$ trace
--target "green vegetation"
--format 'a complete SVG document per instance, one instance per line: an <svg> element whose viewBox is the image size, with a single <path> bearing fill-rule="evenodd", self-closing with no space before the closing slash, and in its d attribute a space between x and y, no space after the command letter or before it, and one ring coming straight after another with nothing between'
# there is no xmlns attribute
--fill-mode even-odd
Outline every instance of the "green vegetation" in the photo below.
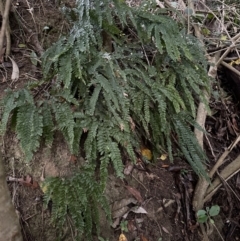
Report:
<svg viewBox="0 0 240 241"><path fill-rule="evenodd" d="M210 207L212 208L206 207L206 210L199 210L197 213L197 221L200 223L205 223L209 220L212 224L214 224L214 220L211 218L218 215L220 211L220 207L217 205L213 205L215 206Z"/></svg>
<svg viewBox="0 0 240 241"><path fill-rule="evenodd" d="M70 178L50 178L46 179L43 188L46 190L45 195L45 203L48 204L50 200L53 200L52 205L52 218L55 224L58 231L59 239L60 241L63 234L63 230L62 228L69 219L72 221L67 224L73 225L77 232L77 236L79 240L83 240L83 238L87 240L91 240L92 236L93 224L95 224L96 229L96 233L99 233L99 208L102 208L105 212L110 221L110 211L108 206L108 202L103 194L103 189L99 188L98 182L94 180L94 169L89 166L84 168L81 172L77 173Z"/></svg>
<svg viewBox="0 0 240 241"><path fill-rule="evenodd" d="M53 217L58 223L59 229L64 223L67 213L71 215L78 230L79 238L83 232L88 236L93 227L89 224L96 219L91 217L96 214L97 210L91 211L92 205L97 205L97 199L102 196L108 175L108 167L111 162L114 167L117 176L122 177L123 164L121 160L123 156L135 161L135 152L139 147L143 138L151 144L155 153L160 150L166 150L173 161L173 140L177 140L174 146L180 150L197 174L206 176L202 163L206 157L197 142L190 127L195 125L195 102L203 98L201 89L208 89L209 84L204 56L200 45L196 39L186 34L185 28L169 17L169 11L158 9L151 2L135 9L129 8L123 1L109 0L98 1L76 0L75 8L65 9L66 15L72 24L72 28L68 36L63 37L46 51L42 59L43 80L35 83L30 83L25 89L17 91L8 90L2 105L4 111L1 123L1 132L5 132L10 118L19 139L27 161L31 160L34 153L38 148L42 139L49 147L53 141L55 131L62 132L71 152L78 156L80 148L80 140L84 151L81 155L85 157L86 163L81 172L83 177L83 181L78 174L70 179L59 180L55 179L48 180L49 187L45 197L48 202L51 197L53 201ZM95 166L99 166L99 181L94 175ZM80 216L75 218L73 210L81 210ZM154 7L154 12L149 12L149 7ZM79 202L78 194L84 201ZM73 199L68 199L71 195L75 195ZM91 170L90 174L85 170Z"/></svg>

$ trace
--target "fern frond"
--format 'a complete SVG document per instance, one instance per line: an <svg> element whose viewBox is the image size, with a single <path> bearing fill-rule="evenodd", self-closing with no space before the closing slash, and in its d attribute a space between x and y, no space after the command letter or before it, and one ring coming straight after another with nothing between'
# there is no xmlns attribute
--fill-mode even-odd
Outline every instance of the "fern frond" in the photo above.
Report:
<svg viewBox="0 0 240 241"><path fill-rule="evenodd" d="M69 145L70 150L73 151L74 132L75 123L74 121L74 117L70 106L66 103L54 103L53 101L52 106L52 108L55 115L55 117L57 124L58 129L61 130Z"/></svg>
<svg viewBox="0 0 240 241"><path fill-rule="evenodd" d="M42 108L42 112L43 124L43 138L48 146L51 146L53 141L53 135L54 127L53 118L50 107L48 103L44 103Z"/></svg>
<svg viewBox="0 0 240 241"><path fill-rule="evenodd" d="M33 155L33 152L36 151L40 144L40 137L42 136L43 128L43 119L35 105L29 104L22 106L18 108L16 130L18 135L17 135L20 140L20 142L21 146L25 153L27 161L31 160Z"/></svg>
<svg viewBox="0 0 240 241"><path fill-rule="evenodd" d="M193 134L185 118L183 119L184 115L186 118L187 114L181 113L180 115L176 115L173 119L174 128L176 132L178 135L179 146L187 160L191 165L194 171L200 175L204 176L205 178L209 179L204 168L203 164L207 159L206 155L203 152L201 148Z"/></svg>

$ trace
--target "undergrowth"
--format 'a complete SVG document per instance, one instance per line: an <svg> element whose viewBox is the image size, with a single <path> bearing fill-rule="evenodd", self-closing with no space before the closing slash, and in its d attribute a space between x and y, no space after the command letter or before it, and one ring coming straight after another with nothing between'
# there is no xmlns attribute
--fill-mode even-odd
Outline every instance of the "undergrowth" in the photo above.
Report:
<svg viewBox="0 0 240 241"><path fill-rule="evenodd" d="M50 147L53 140L55 131L62 131L71 152L76 155L84 155L86 162L85 167L95 171L96 166L100 166L99 181L92 175L88 177L93 186L89 187L89 183L80 180L78 175L69 180L48 181L51 187L46 199L52 198L55 208L54 219L62 226L67 213L74 215L73 210L78 209L77 205L81 205L80 221L75 222L80 234L92 229L92 213L88 213L93 205L97 204L96 199L102 195L108 175L108 167L110 163L114 166L117 176L123 177L122 171L123 167L122 156L135 160L135 151L139 149L143 138L150 143L155 151L164 150L169 154L169 158L173 161L173 141L177 142L178 147L197 174L206 176L202 163L206 157L197 142L191 129L195 124L195 103L203 99L202 89L208 89L208 77L206 71L206 64L201 47L196 39L186 34L184 27L169 17L169 12L158 8L150 2L138 8L130 8L122 1L102 0L104 1L76 0L75 8L64 10L72 26L70 33L51 46L42 57L43 82L30 83L24 89L16 91L8 89L2 104L4 110L1 125L2 134L6 131L10 118L12 122L28 161L32 159L34 153L39 147L41 139ZM72 203L66 198L71 192L74 197ZM79 154L80 140L85 151ZM79 202L78 195L85 196L84 202ZM90 206L90 200L95 200ZM78 188L73 187L77 182ZM89 190L81 193L84 189Z"/></svg>

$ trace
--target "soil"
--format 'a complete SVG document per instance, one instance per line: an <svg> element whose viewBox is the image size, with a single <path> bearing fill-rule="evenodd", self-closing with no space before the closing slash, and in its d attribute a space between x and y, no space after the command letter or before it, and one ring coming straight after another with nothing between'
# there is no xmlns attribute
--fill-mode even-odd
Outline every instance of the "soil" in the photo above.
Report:
<svg viewBox="0 0 240 241"><path fill-rule="evenodd" d="M122 230L128 241L138 240L145 241L158 241L203 240L195 219L191 204L192 195L198 178L191 170L190 166L183 160L176 158L173 164L159 158L156 162L147 164L140 160L135 165L126 164L125 171L126 175L123 180L116 178L111 168L106 190L106 195L112 208L112 225L106 219L105 214L101 211L101 234L102 240L117 241L121 233L120 223L125 226ZM9 181L8 185L12 195L12 199L19 216L24 241L56 241L56 231L54 225L51 221L51 213L49 208L43 205L43 193L39 185L44 172L44 177L53 176L71 175L71 155L61 135L56 135L55 142L51 148L42 146L31 162L27 163L20 148L15 134L10 131L4 137L3 153L8 177L25 178L18 181ZM29 82L41 80L42 74L40 68L31 57L35 54L38 61L41 51L46 49L64 33L68 31L69 26L59 9L59 1L47 0L37 1L13 0L11 9L10 20L12 43L12 57L20 68L20 76L16 83L11 83L11 62L6 60L10 67L1 68L0 99L4 95L4 91L8 88L19 89ZM226 148L230 145L239 132L238 110L234 100L228 97L223 100L214 98L211 102L212 115L207 118L206 129L209 135L205 142L205 148L212 165ZM221 207L221 214L215 218L215 224L222 236L228 235L228 240L239 240L240 236L239 219L239 213L240 207L238 198L223 187L218 191L207 205L211 206L217 204ZM73 231L67 226L63 240L75 240ZM235 190L237 195L239 191L237 184L239 177L232 177L228 183ZM209 240L222 240L215 229ZM228 158L228 162L233 160L239 151L239 146ZM225 226L225 220L230 220L232 233L229 232L230 226ZM116 212L117 207L123 207L121 211ZM81 162L81 158L77 157L77 162ZM16 22L17 15L20 22ZM38 43L33 36L37 37ZM123 215L128 212L124 218Z"/></svg>

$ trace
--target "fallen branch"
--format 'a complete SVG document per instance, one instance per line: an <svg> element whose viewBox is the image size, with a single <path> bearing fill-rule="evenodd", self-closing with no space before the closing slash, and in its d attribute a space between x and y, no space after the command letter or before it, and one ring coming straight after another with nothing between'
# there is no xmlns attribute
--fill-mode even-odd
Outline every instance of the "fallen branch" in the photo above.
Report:
<svg viewBox="0 0 240 241"><path fill-rule="evenodd" d="M239 76L240 76L240 72L235 68L230 65L224 61L222 61L221 64L232 71L233 72Z"/></svg>
<svg viewBox="0 0 240 241"><path fill-rule="evenodd" d="M240 172L240 154L237 158L228 165L220 172L220 176L226 181L228 180L239 172ZM220 188L222 184L220 179L218 176L212 183L212 185L208 188L205 196L204 201L205 202L209 201L210 199L214 194Z"/></svg>
<svg viewBox="0 0 240 241"><path fill-rule="evenodd" d="M6 0L5 8L4 10L3 2L4 1L0 0L0 10L2 14L2 19L3 17L2 23L0 35L0 53L3 53L2 48L3 50L3 46L5 34L6 34L7 42L6 53L7 57L10 53L11 44L10 33L8 22L9 11L10 11L11 0ZM0 56L0 58L1 60L3 56Z"/></svg>

